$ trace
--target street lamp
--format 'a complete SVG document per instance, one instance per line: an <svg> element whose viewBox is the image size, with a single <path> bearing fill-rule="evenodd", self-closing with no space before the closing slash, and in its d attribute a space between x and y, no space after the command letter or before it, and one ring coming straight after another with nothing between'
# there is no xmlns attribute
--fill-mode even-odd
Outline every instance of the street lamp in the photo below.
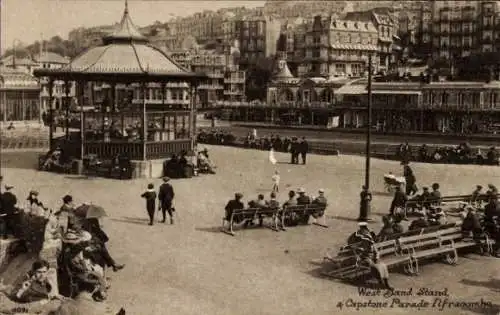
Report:
<svg viewBox="0 0 500 315"><path fill-rule="evenodd" d="M20 43L21 41L19 39L15 38L13 41L13 54L12 65L15 70L16 68L16 43Z"/></svg>
<svg viewBox="0 0 500 315"><path fill-rule="evenodd" d="M359 214L358 221L363 222L370 221L369 214L370 216L370 207L372 196L370 192L370 169L371 147L371 135L372 113L372 53L368 57L368 87L367 85L368 93L367 119L366 142L366 146L365 175L365 183L362 191L360 195L360 210Z"/></svg>

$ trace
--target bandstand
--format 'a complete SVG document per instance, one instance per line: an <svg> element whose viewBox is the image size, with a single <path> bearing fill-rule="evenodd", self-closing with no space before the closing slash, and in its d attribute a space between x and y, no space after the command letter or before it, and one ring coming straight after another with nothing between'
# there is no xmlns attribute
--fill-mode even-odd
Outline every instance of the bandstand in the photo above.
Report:
<svg viewBox="0 0 500 315"><path fill-rule="evenodd" d="M66 97L64 107L68 118L71 99L69 95L71 82L76 82L76 96L80 111L80 126L73 126L77 132L71 132L69 124L66 124L65 136L56 141L51 127L50 136L51 149L63 142L67 155L80 161L89 154L94 154L103 159L109 159L119 154L127 156L141 169L139 177L161 176L160 170L152 171L152 161L165 158L183 151L192 153L195 149L197 86L206 78L205 74L189 72L172 60L161 50L149 44L148 39L141 34L130 19L128 8L125 3L125 10L121 21L115 32L103 38L103 45L89 49L64 67L57 69L37 69L34 75L48 80L49 104L52 104L54 81L59 80L65 82ZM99 107L99 111L84 112L84 107ZM51 118L54 112L52 106L49 110Z"/></svg>

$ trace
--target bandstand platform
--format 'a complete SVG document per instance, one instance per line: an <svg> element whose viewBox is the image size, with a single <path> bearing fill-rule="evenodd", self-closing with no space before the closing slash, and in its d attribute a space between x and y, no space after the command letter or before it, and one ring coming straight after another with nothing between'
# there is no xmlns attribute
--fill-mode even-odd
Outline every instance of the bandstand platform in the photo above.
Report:
<svg viewBox="0 0 500 315"><path fill-rule="evenodd" d="M64 149L66 155L79 162L78 170L82 170L83 160L90 155L95 155L102 159L111 159L119 155L126 156L131 160L135 170L132 177L159 177L163 174L162 166L165 159L185 151L188 156L196 157L196 105L198 98L197 87L208 77L204 74L191 72L177 64L163 51L151 45L146 37L140 33L130 18L128 8L126 4L121 22L113 33L103 38L103 45L91 48L75 58L72 62L59 69L39 69L34 72L35 76L48 80L49 104L52 104L54 81L63 81L67 93L63 106L66 111L66 120L70 115L69 109L71 102L69 95L71 84L75 84L80 123L80 127L65 125L65 135L61 138L55 138L52 125L50 129L50 150L58 146ZM50 124L54 124L54 108L49 108ZM96 107L99 111L84 111L84 107Z"/></svg>

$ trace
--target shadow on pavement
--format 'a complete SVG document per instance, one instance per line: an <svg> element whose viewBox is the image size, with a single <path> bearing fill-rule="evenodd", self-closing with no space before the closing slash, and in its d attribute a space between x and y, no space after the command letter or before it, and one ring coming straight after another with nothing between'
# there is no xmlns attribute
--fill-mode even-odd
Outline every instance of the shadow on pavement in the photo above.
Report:
<svg viewBox="0 0 500 315"><path fill-rule="evenodd" d="M351 286L362 288L378 289L379 286L377 282L374 278L368 276L366 281L362 279L344 280L337 279L324 275L323 273L328 271L328 268L323 267L310 270L305 272L307 274L315 278L320 279L326 281L332 281L345 284Z"/></svg>
<svg viewBox="0 0 500 315"><path fill-rule="evenodd" d="M39 154L43 154L46 152L40 151L18 151L14 152L1 152L1 162L2 168L28 169L37 170L38 168L38 158Z"/></svg>
<svg viewBox="0 0 500 315"><path fill-rule="evenodd" d="M111 221L126 223L140 225L148 225L149 221L149 219L145 218L126 217L125 217L120 217L122 218L110 218Z"/></svg>
<svg viewBox="0 0 500 315"><path fill-rule="evenodd" d="M195 230L198 231L214 233L222 233L222 231L221 227L195 227Z"/></svg>
<svg viewBox="0 0 500 315"><path fill-rule="evenodd" d="M460 282L463 284L471 286L476 286L488 288L498 292L500 292L500 279L491 279L487 281L479 281L466 279L462 279Z"/></svg>

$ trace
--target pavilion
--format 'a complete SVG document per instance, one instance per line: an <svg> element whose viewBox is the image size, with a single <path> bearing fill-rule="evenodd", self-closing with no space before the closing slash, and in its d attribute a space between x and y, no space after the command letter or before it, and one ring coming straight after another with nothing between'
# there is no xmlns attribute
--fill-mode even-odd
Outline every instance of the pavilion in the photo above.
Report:
<svg viewBox="0 0 500 315"><path fill-rule="evenodd" d="M128 156L139 170L135 177L154 177L162 175L158 167L154 167L152 160L161 159L186 151L194 155L195 146L197 89L200 83L207 78L205 74L189 72L170 58L167 54L150 44L148 39L140 33L131 20L126 2L122 19L116 30L110 35L103 37L103 45L89 49L61 68L55 69L37 69L34 76L48 78L49 99L53 97L53 87L56 80L64 81L66 97L63 106L66 110L66 120L69 116L71 82L76 82L76 97L80 110L80 126L73 126L80 132L70 135L68 122L66 125L66 137L56 142L50 127L50 135L51 149L63 145L67 155L80 161L89 154L94 154L103 159L109 159L119 154ZM82 109L84 105L96 106L96 101L94 85L107 86L107 93L100 99L100 112L86 112ZM167 93L171 93L172 89L180 90L178 105L165 101ZM54 121L52 104L49 110L50 121Z"/></svg>

